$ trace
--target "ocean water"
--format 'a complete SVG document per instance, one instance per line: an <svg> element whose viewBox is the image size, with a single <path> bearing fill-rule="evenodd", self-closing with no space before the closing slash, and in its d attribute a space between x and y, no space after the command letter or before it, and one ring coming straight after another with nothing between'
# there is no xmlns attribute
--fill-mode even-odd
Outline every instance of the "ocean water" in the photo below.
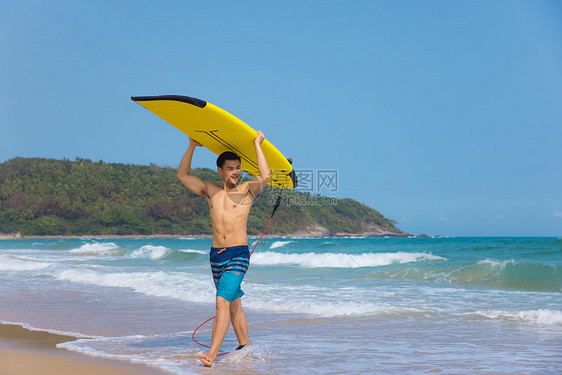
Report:
<svg viewBox="0 0 562 375"><path fill-rule="evenodd" d="M201 322L214 315L214 290L208 262L209 239L107 239L84 238L80 239L0 240L0 322L75 336L77 340L59 344L61 348L91 355L122 359L158 367L175 374L359 374L375 373L396 374L442 373L469 374L562 374L562 238L265 238L258 244L243 285L243 303L249 322L251 346L220 357L213 369L205 368L197 361L198 352L205 350L192 341L192 332ZM210 345L210 322L197 332L197 341ZM226 352L238 346L233 332L229 332L222 347Z"/></svg>

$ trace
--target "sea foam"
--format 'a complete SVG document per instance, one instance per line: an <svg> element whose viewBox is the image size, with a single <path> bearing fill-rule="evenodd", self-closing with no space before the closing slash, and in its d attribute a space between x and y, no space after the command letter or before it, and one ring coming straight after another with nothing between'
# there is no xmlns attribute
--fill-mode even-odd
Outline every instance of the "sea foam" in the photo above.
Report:
<svg viewBox="0 0 562 375"><path fill-rule="evenodd" d="M294 242L295 241L275 241L269 248L269 249L273 249L282 247Z"/></svg>
<svg viewBox="0 0 562 375"><path fill-rule="evenodd" d="M173 298L187 301L208 303L212 301L214 286L209 282L200 280L191 274L179 272L164 272L160 271L152 272L129 272L103 273L90 270L84 270L71 269L62 271L55 275L55 278L59 280L105 287L109 287L128 288L140 293L147 295L159 297Z"/></svg>
<svg viewBox="0 0 562 375"><path fill-rule="evenodd" d="M272 312L305 314L310 316L327 317L358 316L404 315L419 312L419 310L414 308L407 308L399 306L385 305L377 303L370 303L343 301L322 301L306 300L302 298L286 301L274 301L270 298L255 299L250 297L245 302L247 307L258 310Z"/></svg>
<svg viewBox="0 0 562 375"><path fill-rule="evenodd" d="M178 332L173 334L155 335L137 335L117 337L100 337L88 339L83 339L57 344L57 348L62 348L71 351L82 353L90 356L124 360L134 363L140 363L152 367L159 368L172 374L185 375L197 374L200 372L193 372L190 365L192 359L196 358L200 350L192 346L191 332ZM255 359L255 355L249 358Z"/></svg>
<svg viewBox="0 0 562 375"><path fill-rule="evenodd" d="M333 268L348 268L373 267L389 265L395 263L404 263L426 261L446 260L446 258L433 255L429 253L409 253L405 252L387 253L370 253L356 254L326 253L313 253L291 254L267 251L255 253L250 260L253 265L287 265L300 266L306 268L316 268L320 267Z"/></svg>
<svg viewBox="0 0 562 375"><path fill-rule="evenodd" d="M0 325L10 325L19 326L29 331L41 332L45 332L57 335L70 336L74 337L78 339L95 339L100 336L86 335L80 333L64 331L52 329L48 329L38 328L26 323L20 322L14 322L10 321L0 320Z"/></svg>
<svg viewBox="0 0 562 375"><path fill-rule="evenodd" d="M117 244L110 242L108 243L87 243L76 249L69 250L70 253L86 255L93 256L109 256L122 254L123 252Z"/></svg>
<svg viewBox="0 0 562 375"><path fill-rule="evenodd" d="M190 249L184 249L176 250L163 246L144 245L140 248L132 252L128 257L133 258L149 258L152 260L173 259L179 257L177 256L189 257L190 259L196 256L195 254L207 255L209 251L196 250Z"/></svg>
<svg viewBox="0 0 562 375"><path fill-rule="evenodd" d="M33 261L25 260L15 256L7 254L2 254L0 257L0 271L31 271L40 270L48 267L53 263L45 262Z"/></svg>
<svg viewBox="0 0 562 375"><path fill-rule="evenodd" d="M518 320L518 321L544 325L551 325L562 326L562 311L543 309L536 310L526 310L518 311L500 310L476 311L474 314L482 316L490 319L511 320Z"/></svg>
<svg viewBox="0 0 562 375"><path fill-rule="evenodd" d="M139 249L131 253L130 257L135 258L145 258L147 257L154 260L161 259L165 258L167 256L173 251L168 248L163 246L144 245Z"/></svg>

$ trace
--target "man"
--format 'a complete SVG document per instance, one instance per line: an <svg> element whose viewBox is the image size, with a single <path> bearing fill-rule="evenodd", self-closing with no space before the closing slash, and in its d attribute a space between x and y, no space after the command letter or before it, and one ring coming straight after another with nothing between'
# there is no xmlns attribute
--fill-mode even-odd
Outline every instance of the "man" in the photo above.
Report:
<svg viewBox="0 0 562 375"><path fill-rule="evenodd" d="M213 231L212 245L210 259L216 290L216 316L213 324L211 348L205 356L202 352L199 356L200 361L207 366L212 366L216 359L219 349L231 322L239 342L239 348L249 344L246 316L242 308L241 299L243 295L240 285L249 264L250 253L248 248L247 231L247 221L252 203L266 185L270 175L269 167L260 145L266 137L259 130L254 145L258 163L259 174L251 180L239 185L238 181L241 175L240 157L230 151L220 155L217 160L217 170L222 180L221 186L213 182L204 180L190 174L192 157L196 147L202 145L190 137L189 146L182 159L176 176L191 192L205 197L209 205Z"/></svg>

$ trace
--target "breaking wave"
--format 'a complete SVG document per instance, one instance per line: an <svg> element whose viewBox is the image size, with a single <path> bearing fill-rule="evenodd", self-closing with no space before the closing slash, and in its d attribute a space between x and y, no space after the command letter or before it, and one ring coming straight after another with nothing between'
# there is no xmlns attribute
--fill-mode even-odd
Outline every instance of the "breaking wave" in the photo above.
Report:
<svg viewBox="0 0 562 375"><path fill-rule="evenodd" d="M427 253L409 253L405 252L387 253L365 253L352 255L339 253L315 253L289 254L269 251L256 253L252 256L251 261L253 265L271 266L274 265L286 265L299 266L307 268L317 268L321 267L334 268L349 268L372 267L382 266L399 263L434 261L447 260L445 258Z"/></svg>

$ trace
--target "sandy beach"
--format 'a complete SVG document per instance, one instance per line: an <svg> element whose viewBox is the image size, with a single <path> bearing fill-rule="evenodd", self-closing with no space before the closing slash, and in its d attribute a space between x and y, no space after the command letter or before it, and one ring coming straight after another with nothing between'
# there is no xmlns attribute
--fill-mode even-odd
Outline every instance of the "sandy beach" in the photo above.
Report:
<svg viewBox="0 0 562 375"><path fill-rule="evenodd" d="M39 331L32 331L17 325L0 324L0 375L73 375L77 374L88 375L110 374L115 375L161 375L165 372L142 365L119 360L96 358L56 348L56 344L75 339L74 337L60 335Z"/></svg>

